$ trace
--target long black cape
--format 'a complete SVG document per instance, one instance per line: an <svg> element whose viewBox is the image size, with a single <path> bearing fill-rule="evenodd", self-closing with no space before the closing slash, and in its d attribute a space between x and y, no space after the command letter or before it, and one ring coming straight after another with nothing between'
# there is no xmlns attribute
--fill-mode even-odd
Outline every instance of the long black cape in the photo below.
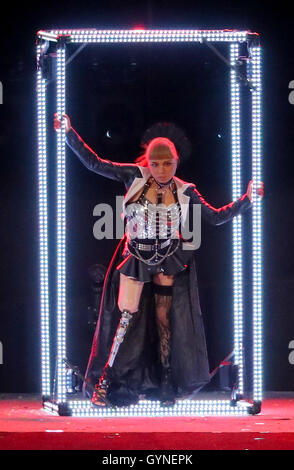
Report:
<svg viewBox="0 0 294 470"><path fill-rule="evenodd" d="M108 394L109 400L116 405L127 405L138 402L140 396L149 399L158 399L160 378L159 341L155 319L155 305L153 291L153 282L144 284L139 306L139 311L133 316L123 342L120 347L111 370L111 382ZM193 256L187 268L176 275L174 279L172 304L170 312L171 332L171 365L174 386L178 397L187 397L201 386L209 382L210 378L207 352L204 328L199 299L195 256ZM92 392L86 383L96 384L108 359L113 340L120 318L121 313L117 304L119 285L119 271L115 268L123 260L122 253L125 239L125 235L119 242L111 260L105 278L98 320L94 336L83 389L86 395L91 396Z"/></svg>

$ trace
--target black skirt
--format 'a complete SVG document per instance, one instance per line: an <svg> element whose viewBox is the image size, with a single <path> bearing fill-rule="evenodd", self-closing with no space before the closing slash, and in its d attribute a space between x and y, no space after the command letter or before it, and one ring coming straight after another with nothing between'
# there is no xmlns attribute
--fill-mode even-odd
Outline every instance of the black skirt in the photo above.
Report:
<svg viewBox="0 0 294 470"><path fill-rule="evenodd" d="M154 251L146 251L138 250L140 255L146 262L142 261L137 258L137 254L134 248L126 239L122 256L125 259L115 268L120 272L127 276L142 282L148 282L152 281L154 275L161 272L166 275L174 275L186 269L191 258L195 253L195 249L183 249L183 240L171 239L171 247L167 246L157 252L162 255L166 254L168 250L172 254L163 259L159 264L152 264L152 261L148 262L148 260L154 253ZM150 239L135 239L135 242L147 244L154 244L154 240ZM167 240L159 240L159 244L165 241ZM192 243L188 246L192 247Z"/></svg>

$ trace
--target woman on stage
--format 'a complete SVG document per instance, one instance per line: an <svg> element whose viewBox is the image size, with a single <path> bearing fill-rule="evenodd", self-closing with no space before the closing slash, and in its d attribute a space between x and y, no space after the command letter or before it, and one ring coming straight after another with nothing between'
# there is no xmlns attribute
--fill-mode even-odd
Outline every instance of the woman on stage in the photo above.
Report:
<svg viewBox="0 0 294 470"><path fill-rule="evenodd" d="M126 192L123 202L123 211L125 222L125 232L114 253L105 277L98 320L84 382L84 393L90 396L93 406L120 406L134 404L141 398L160 400L161 406L173 406L179 397L188 397L200 387L209 382L210 378L205 336L199 299L195 261L195 246L182 235L183 229L195 204L201 204L201 217L213 225L220 225L247 211L252 205L252 181L248 183L247 192L235 201L217 209L207 203L197 189L194 183L184 181L175 176L181 153L186 144L185 136L176 126L165 123L158 123L146 131L142 140L144 154L132 164L124 164L102 159L87 145L72 127L68 116L64 115L66 139L68 145L88 169L100 175L125 184ZM60 128L62 122L54 115L54 126L56 130ZM263 183L256 193L263 197ZM89 385L96 386L93 394Z"/></svg>

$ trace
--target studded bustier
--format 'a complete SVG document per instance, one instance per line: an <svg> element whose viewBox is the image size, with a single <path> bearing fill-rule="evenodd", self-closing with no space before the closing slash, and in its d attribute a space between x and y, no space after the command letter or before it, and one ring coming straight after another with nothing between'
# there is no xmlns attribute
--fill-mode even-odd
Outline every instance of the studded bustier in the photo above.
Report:
<svg viewBox="0 0 294 470"><path fill-rule="evenodd" d="M177 194L176 187L172 190L176 200L176 202L166 206L163 204L157 204L153 203L146 198L145 195L151 183L149 179L145 184L142 193L137 201L129 202L126 207L126 232L129 239L160 239L179 238L179 234L181 218L181 208L177 198Z"/></svg>

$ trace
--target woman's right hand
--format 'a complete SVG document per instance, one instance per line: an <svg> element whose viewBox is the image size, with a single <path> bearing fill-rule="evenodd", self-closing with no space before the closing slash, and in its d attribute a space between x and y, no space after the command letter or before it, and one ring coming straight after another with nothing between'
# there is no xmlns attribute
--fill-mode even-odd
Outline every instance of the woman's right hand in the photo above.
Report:
<svg viewBox="0 0 294 470"><path fill-rule="evenodd" d="M58 116L56 112L54 115L54 128L56 131L60 129L63 119L65 122L65 132L67 133L71 128L71 122L69 116L66 114L63 115L61 119L58 119Z"/></svg>

